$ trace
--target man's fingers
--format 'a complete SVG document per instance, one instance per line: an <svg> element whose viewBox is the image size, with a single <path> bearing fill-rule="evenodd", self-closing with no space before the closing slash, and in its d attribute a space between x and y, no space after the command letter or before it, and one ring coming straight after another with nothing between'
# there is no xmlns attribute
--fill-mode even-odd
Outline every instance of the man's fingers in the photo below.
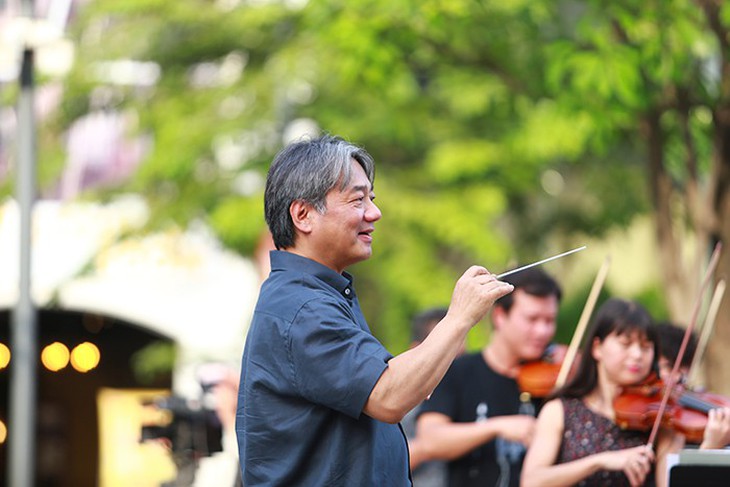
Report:
<svg viewBox="0 0 730 487"><path fill-rule="evenodd" d="M487 269L481 266L474 265L467 269L467 270L464 275L471 276L475 276L488 274L491 275Z"/></svg>
<svg viewBox="0 0 730 487"><path fill-rule="evenodd" d="M508 283L503 281L498 280L495 274L488 273L482 273L474 275L473 278L476 282L482 285L485 285L493 283L497 283L497 285L512 286Z"/></svg>

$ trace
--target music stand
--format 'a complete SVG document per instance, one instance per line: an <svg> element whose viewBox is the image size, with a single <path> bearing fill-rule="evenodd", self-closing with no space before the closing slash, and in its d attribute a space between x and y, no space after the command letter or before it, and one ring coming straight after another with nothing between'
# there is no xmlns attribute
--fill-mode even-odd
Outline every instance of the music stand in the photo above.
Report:
<svg viewBox="0 0 730 487"><path fill-rule="evenodd" d="M725 487L730 485L730 450L725 449L719 450L709 450L685 449L675 456L675 462L669 465L669 487Z"/></svg>

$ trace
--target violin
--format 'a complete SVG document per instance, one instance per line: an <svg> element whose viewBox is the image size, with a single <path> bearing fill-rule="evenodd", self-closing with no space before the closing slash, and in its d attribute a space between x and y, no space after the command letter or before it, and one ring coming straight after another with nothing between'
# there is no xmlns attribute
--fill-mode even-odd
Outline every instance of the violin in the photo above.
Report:
<svg viewBox="0 0 730 487"><path fill-rule="evenodd" d="M707 414L712 409L730 405L730 399L715 394L688 392L684 386L678 383L680 364L685 352L692 331L697 321L704 291L708 286L719 260L722 244L718 241L712 254L700 287L700 291L694 305L693 312L669 377L668 386L666 386L654 376L650 377L645 385L637 387L629 387L613 401L615 422L621 427L642 430L652 429L647 444L653 445L660 427L670 428L683 434L689 442L698 443L702 441L707 423Z"/></svg>
<svg viewBox="0 0 730 487"><path fill-rule="evenodd" d="M518 373L517 382L521 392L528 393L531 397L540 398L546 397L553 391L568 348L566 345L558 344L550 344L541 358L541 359L527 362L522 365Z"/></svg>
<svg viewBox="0 0 730 487"><path fill-rule="evenodd" d="M707 415L710 410L721 407L730 407L730 398L712 393L687 390L683 385L676 385L671 392L660 425L683 434L688 442L697 444L702 442L707 421ZM657 417L661 402L666 389L664 383L655 377L645 383L635 386L628 387L615 399L613 404L616 424L623 429L646 431L652 429Z"/></svg>
<svg viewBox="0 0 730 487"><path fill-rule="evenodd" d="M564 385L571 374L575 371L577 351L586 329L593 310L597 302L599 295L607 276L611 259L607 256L597 274L592 286L587 300L578 322L569 346L554 344L549 345L541 359L523 364L518 374L517 381L521 391L533 397L542 398L546 397L556 389Z"/></svg>

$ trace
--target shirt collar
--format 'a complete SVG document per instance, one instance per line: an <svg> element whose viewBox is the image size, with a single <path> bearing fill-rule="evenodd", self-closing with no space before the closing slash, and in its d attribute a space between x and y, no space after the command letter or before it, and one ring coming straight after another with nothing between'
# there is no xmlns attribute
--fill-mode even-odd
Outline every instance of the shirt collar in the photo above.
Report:
<svg viewBox="0 0 730 487"><path fill-rule="evenodd" d="M347 271L340 274L326 266L303 256L286 251L272 250L270 254L271 267L272 271L279 270L294 270L310 274L331 286L347 299L351 299L355 298L355 292L353 284L353 278Z"/></svg>

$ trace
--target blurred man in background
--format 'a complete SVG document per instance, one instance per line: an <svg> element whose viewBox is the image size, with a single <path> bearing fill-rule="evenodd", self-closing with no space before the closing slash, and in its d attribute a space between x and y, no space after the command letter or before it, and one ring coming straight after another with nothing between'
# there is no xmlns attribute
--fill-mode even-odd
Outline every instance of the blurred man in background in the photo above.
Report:
<svg viewBox="0 0 730 487"><path fill-rule="evenodd" d="M420 410L420 405L406 414L401 423L408 440L413 482L415 487L446 487L447 475L446 462L428 459L426 449L416 436L416 420ZM444 308L432 308L420 313L413 318L411 325L411 349L423 342L433 329L446 315L448 310ZM464 346L458 354L463 354Z"/></svg>
<svg viewBox="0 0 730 487"><path fill-rule="evenodd" d="M462 356L455 361L429 400L424 403L417 424L417 436L425 449L427 457L449 461L449 486L464 487L518 486L523 458L532 437L537 406L522 394L515 379L523 362L541 358L554 337L561 289L554 279L536 267L504 278L514 286L514 292L497 300L492 311L493 328L490 343L481 351Z"/></svg>

